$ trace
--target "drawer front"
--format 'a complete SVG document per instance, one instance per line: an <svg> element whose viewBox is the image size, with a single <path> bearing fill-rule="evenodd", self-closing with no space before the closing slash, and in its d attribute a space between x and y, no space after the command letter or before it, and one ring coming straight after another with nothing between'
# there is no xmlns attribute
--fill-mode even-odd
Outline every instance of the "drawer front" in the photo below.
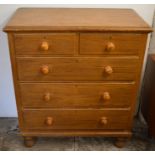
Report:
<svg viewBox="0 0 155 155"><path fill-rule="evenodd" d="M14 39L15 37L15 49L17 56L18 54L21 55L72 55L76 52L78 43L76 42L78 41L77 36L75 33L53 33L51 34L15 34Z"/></svg>
<svg viewBox="0 0 155 155"><path fill-rule="evenodd" d="M133 97L134 93L135 84L123 84L119 83L115 84L99 84L95 83L91 84L77 84L79 83L71 84L72 83L67 84L63 83L54 84L48 83L49 84L42 83L44 84L20 84L20 89L21 93L22 103L24 107L30 107L37 108L41 107L58 108L63 108L61 109L68 108L123 108L128 107L132 104L130 100L129 99Z"/></svg>
<svg viewBox="0 0 155 155"><path fill-rule="evenodd" d="M136 74L139 62L138 64L138 59L126 58L77 58L73 58L69 57L71 58L17 58L18 76L20 81L97 81L118 80L134 80L137 73Z"/></svg>
<svg viewBox="0 0 155 155"><path fill-rule="evenodd" d="M143 44L145 44L145 42L146 36L142 34L135 34L113 33L81 33L80 36L80 54L83 54L88 55L86 54L95 55L117 55L139 55L140 52L143 51Z"/></svg>
<svg viewBox="0 0 155 155"><path fill-rule="evenodd" d="M42 130L51 129L126 129L129 122L128 123L129 111L127 110L24 110L23 112L24 118L24 122L25 128L30 129L44 129Z"/></svg>

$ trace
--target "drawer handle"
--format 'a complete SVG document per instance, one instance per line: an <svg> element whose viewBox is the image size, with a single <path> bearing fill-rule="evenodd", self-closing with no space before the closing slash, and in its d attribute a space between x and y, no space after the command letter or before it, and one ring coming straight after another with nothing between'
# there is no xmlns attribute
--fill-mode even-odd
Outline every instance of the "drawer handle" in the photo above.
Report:
<svg viewBox="0 0 155 155"><path fill-rule="evenodd" d="M108 42L106 45L106 51L110 51L108 52L115 50L115 44L112 42Z"/></svg>
<svg viewBox="0 0 155 155"><path fill-rule="evenodd" d="M103 125L107 125L108 122L107 117L101 117L100 123Z"/></svg>
<svg viewBox="0 0 155 155"><path fill-rule="evenodd" d="M43 97L44 101L48 102L48 100L49 102L51 98L51 94L49 93L45 93L45 95Z"/></svg>
<svg viewBox="0 0 155 155"><path fill-rule="evenodd" d="M45 123L48 127L49 126L53 125L53 118L52 117L48 117L45 119Z"/></svg>
<svg viewBox="0 0 155 155"><path fill-rule="evenodd" d="M49 73L49 67L46 65L41 66L41 69L40 69L43 75L44 74L45 75Z"/></svg>
<svg viewBox="0 0 155 155"><path fill-rule="evenodd" d="M110 66L106 66L104 69L105 73L109 75L113 73L113 68Z"/></svg>
<svg viewBox="0 0 155 155"><path fill-rule="evenodd" d="M49 45L48 42L44 41L41 43L40 49L41 47L41 50L46 51L49 49Z"/></svg>
<svg viewBox="0 0 155 155"><path fill-rule="evenodd" d="M102 95L103 100L105 101L109 101L111 98L110 93L108 92L104 92Z"/></svg>

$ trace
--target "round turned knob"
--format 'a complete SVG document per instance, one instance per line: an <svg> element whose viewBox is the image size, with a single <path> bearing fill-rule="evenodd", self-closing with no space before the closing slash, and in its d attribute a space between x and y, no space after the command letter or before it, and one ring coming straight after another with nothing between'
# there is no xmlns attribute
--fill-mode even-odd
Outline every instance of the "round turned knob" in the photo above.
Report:
<svg viewBox="0 0 155 155"><path fill-rule="evenodd" d="M43 65L41 68L41 72L46 75L47 74L49 73L49 67L47 65Z"/></svg>
<svg viewBox="0 0 155 155"><path fill-rule="evenodd" d="M113 73L113 70L111 66L106 66L104 69L105 73L109 75Z"/></svg>
<svg viewBox="0 0 155 155"><path fill-rule="evenodd" d="M115 44L111 42L108 42L106 45L106 50L109 51L113 51L115 48Z"/></svg>
<svg viewBox="0 0 155 155"><path fill-rule="evenodd" d="M49 49L49 45L48 42L44 41L41 43L40 49L41 47L41 50L46 51Z"/></svg>
<svg viewBox="0 0 155 155"><path fill-rule="evenodd" d="M48 117L45 119L45 123L47 126L51 126L53 123L53 118L52 117Z"/></svg>
<svg viewBox="0 0 155 155"><path fill-rule="evenodd" d="M44 101L48 102L51 98L51 94L49 93L45 93L45 95L43 97Z"/></svg>
<svg viewBox="0 0 155 155"><path fill-rule="evenodd" d="M106 117L102 117L100 121L102 125L106 125L108 122Z"/></svg>
<svg viewBox="0 0 155 155"><path fill-rule="evenodd" d="M104 101L107 101L111 99L109 92L104 92L102 95Z"/></svg>

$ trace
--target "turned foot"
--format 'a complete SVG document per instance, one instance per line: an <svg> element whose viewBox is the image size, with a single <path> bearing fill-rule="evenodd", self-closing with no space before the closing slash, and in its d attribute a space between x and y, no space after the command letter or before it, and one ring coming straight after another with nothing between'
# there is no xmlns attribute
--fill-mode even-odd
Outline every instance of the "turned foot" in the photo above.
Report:
<svg viewBox="0 0 155 155"><path fill-rule="evenodd" d="M24 143L26 147L32 147L36 142L37 138L35 137L24 137Z"/></svg>
<svg viewBox="0 0 155 155"><path fill-rule="evenodd" d="M116 147L120 148L124 147L129 138L116 138L115 145Z"/></svg>

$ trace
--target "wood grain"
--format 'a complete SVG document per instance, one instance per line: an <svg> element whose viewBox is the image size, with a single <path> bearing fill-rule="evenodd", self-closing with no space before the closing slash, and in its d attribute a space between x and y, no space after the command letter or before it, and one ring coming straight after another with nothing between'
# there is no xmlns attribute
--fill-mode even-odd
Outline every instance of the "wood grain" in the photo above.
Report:
<svg viewBox="0 0 155 155"><path fill-rule="evenodd" d="M15 34L14 37L16 54L19 55L58 55L73 55L77 50L77 44L78 38L76 33L47 33L49 34L43 33L39 33L35 34ZM48 50L45 50L41 49L41 45L43 42L47 42L49 47L48 46Z"/></svg>
<svg viewBox="0 0 155 155"><path fill-rule="evenodd" d="M21 8L16 11L14 15L4 29L4 31L17 31L15 32L24 31L63 31L98 31L129 31L144 32L148 32L152 31L152 30L144 20L140 18L138 14L134 11L130 9L114 9L92 8L40 8Z"/></svg>
<svg viewBox="0 0 155 155"><path fill-rule="evenodd" d="M45 137L50 136L54 137L63 136L68 136L73 137L77 136L88 137L94 137L94 134L96 138L97 136L112 137L122 137L127 138L132 136L132 132L128 130L114 130L116 129L111 130L99 129L101 130L97 129L86 130L85 129L81 130L82 129L78 130L73 129L71 130L63 130L65 129L61 130L55 129L56 130L52 129L24 129L22 133L21 133L22 135L27 137L32 136L38 136L39 134L39 137Z"/></svg>
<svg viewBox="0 0 155 155"><path fill-rule="evenodd" d="M125 129L127 128L129 112L128 110L80 110L45 110L41 109L43 110L24 110L23 112L25 128L30 129L86 129ZM45 121L47 117L52 117L53 119L53 125L50 126L46 125ZM101 122L102 117L107 117L108 123L104 126Z"/></svg>
<svg viewBox="0 0 155 155"><path fill-rule="evenodd" d="M69 83L65 83L51 84L52 83L44 84L27 84L22 83L24 84L20 84L20 87L22 102L23 107L36 108L43 108L47 107L54 108L63 108L61 109L68 108L125 108L130 107L131 103L129 99L130 98L132 98L133 94L134 87L134 83L121 84L121 83L106 84L91 83L85 84L73 83L75 84ZM104 92L109 92L111 99L107 101L102 96ZM44 97L47 94L51 95L49 100L45 100Z"/></svg>
<svg viewBox="0 0 155 155"><path fill-rule="evenodd" d="M17 58L18 73L18 77L20 81L42 81L40 82L49 81L114 81L118 81L122 80L124 81L135 80L136 74L136 69L138 66L138 59L136 58L101 58L89 57L67 58L63 58L65 57L59 58L33 58L31 57L27 58L22 57L24 58L19 57L21 58ZM40 71L41 66L46 64L49 68L49 73L45 75ZM113 70L113 73L109 75L105 71L105 67L107 66L111 66Z"/></svg>
<svg viewBox="0 0 155 155"><path fill-rule="evenodd" d="M15 54L14 47L14 40L13 35L12 33L8 33L8 39L9 47L10 55L11 65L12 71L13 81L15 94L16 104L18 116L18 119L20 130L23 130L23 121L22 108L20 95L21 95L19 91L20 91L18 82L17 67Z"/></svg>
<svg viewBox="0 0 155 155"><path fill-rule="evenodd" d="M126 55L139 55L143 47L141 43L145 41L145 36L142 34L124 33L84 33L80 33L80 54L85 55L102 55L106 56L113 55L117 56ZM115 47L112 51L108 51L107 48L108 43L113 43Z"/></svg>
<svg viewBox="0 0 155 155"><path fill-rule="evenodd" d="M132 10L128 9L70 9L66 8L62 9L38 8L23 8L18 10L5 27L4 29L8 34L11 60L18 113L20 132L24 137L26 146L32 146L34 143L34 137L41 136L110 136L119 138L118 146L122 146L122 139L126 138L131 136L133 118L137 99L137 94L140 82L140 77L145 51L148 32L153 30Z"/></svg>

